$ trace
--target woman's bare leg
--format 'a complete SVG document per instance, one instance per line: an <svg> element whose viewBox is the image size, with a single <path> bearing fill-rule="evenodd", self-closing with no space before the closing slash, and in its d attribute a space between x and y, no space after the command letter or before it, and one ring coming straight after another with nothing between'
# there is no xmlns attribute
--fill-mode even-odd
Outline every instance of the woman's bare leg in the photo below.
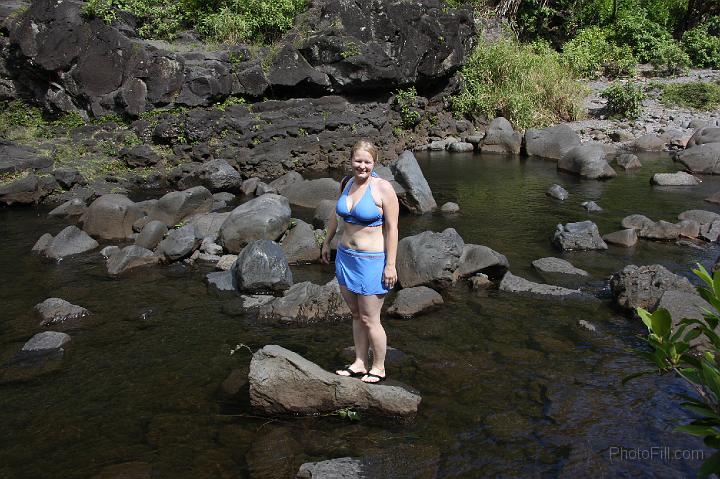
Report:
<svg viewBox="0 0 720 479"><path fill-rule="evenodd" d="M373 349L373 361L372 368L368 371L379 376L385 376L385 365L384 365L387 347L387 339L385 331L380 321L380 312L384 299L384 295L369 295L367 296L357 295L360 322L367 331L367 336ZM362 378L366 382L378 382L373 378L369 378L366 376Z"/></svg>
<svg viewBox="0 0 720 479"><path fill-rule="evenodd" d="M369 345L368 332L364 325L360 320L358 301L359 296L349 290L344 286L340 285L341 294L351 310L353 320L352 324L354 345L355 349L355 361L348 367L354 371L363 372L368 370L368 353ZM337 374L346 376L348 372L336 371Z"/></svg>

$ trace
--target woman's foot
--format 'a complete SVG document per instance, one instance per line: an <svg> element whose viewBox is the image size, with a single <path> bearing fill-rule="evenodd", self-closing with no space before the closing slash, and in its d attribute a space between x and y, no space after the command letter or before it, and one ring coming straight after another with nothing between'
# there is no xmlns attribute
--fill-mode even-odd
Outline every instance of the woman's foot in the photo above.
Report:
<svg viewBox="0 0 720 479"><path fill-rule="evenodd" d="M361 378L361 381L371 384L378 383L386 379L386 373L384 369L373 368Z"/></svg>
<svg viewBox="0 0 720 479"><path fill-rule="evenodd" d="M335 373L340 376L347 377L361 377L367 375L367 369L361 365L354 363L346 366L342 369L336 370Z"/></svg>

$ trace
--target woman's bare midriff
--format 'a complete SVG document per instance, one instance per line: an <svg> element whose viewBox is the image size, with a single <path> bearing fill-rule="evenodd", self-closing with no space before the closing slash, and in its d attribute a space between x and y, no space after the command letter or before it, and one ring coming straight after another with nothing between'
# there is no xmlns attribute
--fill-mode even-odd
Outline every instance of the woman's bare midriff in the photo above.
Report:
<svg viewBox="0 0 720 479"><path fill-rule="evenodd" d="M383 227L379 226L371 227L344 223L341 244L348 248L361 251L379 252L384 251L384 246Z"/></svg>

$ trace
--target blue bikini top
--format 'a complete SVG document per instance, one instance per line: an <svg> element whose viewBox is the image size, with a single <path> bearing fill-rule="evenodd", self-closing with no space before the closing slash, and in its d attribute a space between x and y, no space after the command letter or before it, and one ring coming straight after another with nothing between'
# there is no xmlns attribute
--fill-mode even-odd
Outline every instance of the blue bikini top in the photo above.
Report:
<svg viewBox="0 0 720 479"><path fill-rule="evenodd" d="M375 203L372 196L370 183L369 182L365 192L360 200L353 206L352 210L348 211L347 204L348 194L353 178L347 184L336 204L336 212L347 223L371 227L383 225L383 214ZM372 171L372 177L379 177L376 173Z"/></svg>

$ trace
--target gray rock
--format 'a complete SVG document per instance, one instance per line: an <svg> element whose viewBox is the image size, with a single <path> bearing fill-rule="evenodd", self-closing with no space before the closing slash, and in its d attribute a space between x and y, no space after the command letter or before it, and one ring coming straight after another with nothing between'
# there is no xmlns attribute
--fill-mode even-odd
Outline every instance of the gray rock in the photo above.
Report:
<svg viewBox="0 0 720 479"><path fill-rule="evenodd" d="M33 174L27 174L27 175L6 183L0 183L0 202L10 205L15 204L35 204L51 193L56 188L57 184L53 177L39 177Z"/></svg>
<svg viewBox="0 0 720 479"><path fill-rule="evenodd" d="M232 271L219 271L206 274L206 280L209 286L218 292L235 292L236 288L234 283Z"/></svg>
<svg viewBox="0 0 720 479"><path fill-rule="evenodd" d="M409 319L430 308L439 304L443 304L442 296L437 292L430 288L423 286L409 288L400 290L395 298L394 302L387 311L387 314Z"/></svg>
<svg viewBox="0 0 720 479"><path fill-rule="evenodd" d="M56 350L62 348L71 341L71 337L65 333L50 331L42 332L35 335L23 345L22 351L31 352L35 352L52 350Z"/></svg>
<svg viewBox="0 0 720 479"><path fill-rule="evenodd" d="M310 262L319 261L321 252L312 226L300 220L295 220L295 226L289 229L282 242L281 246L289 263Z"/></svg>
<svg viewBox="0 0 720 479"><path fill-rule="evenodd" d="M275 321L288 324L303 325L320 322L329 322L351 318L351 311L343 299L336 278L324 285L319 285L308 282L304 282L293 285L286 291L282 297L273 299L260 306L257 314L259 319L269 321Z"/></svg>
<svg viewBox="0 0 720 479"><path fill-rule="evenodd" d="M396 162L390 166L397 181L406 191L404 195L399 195L399 201L410 211L416 214L421 214L433 211L437 208L437 204L433 196L429 186L412 152L406 150L400 156Z"/></svg>
<svg viewBox="0 0 720 479"><path fill-rule="evenodd" d="M140 246L134 245L123 247L120 251L108 258L107 265L107 270L110 275L118 275L129 270L148 265L157 264L160 258L151 251Z"/></svg>
<svg viewBox="0 0 720 479"><path fill-rule="evenodd" d="M720 128L712 127L708 125L704 125L704 126L697 129L688 141L687 147L692 147L698 145L713 143L720 143Z"/></svg>
<svg viewBox="0 0 720 479"><path fill-rule="evenodd" d="M199 250L210 255L220 255L223 251L222 247L216 244L211 236L203 238Z"/></svg>
<svg viewBox="0 0 720 479"><path fill-rule="evenodd" d="M157 248L157 253L163 256L170 261L176 261L184 258L190 255L198 247L200 242L195 235L195 228L190 225L186 225L180 228L170 230L165 237L159 244Z"/></svg>
<svg viewBox="0 0 720 479"><path fill-rule="evenodd" d="M304 179L301 174L295 171L291 171L277 178L268 184L269 187L277 191L279 191L285 188L294 183L299 183L305 180Z"/></svg>
<svg viewBox="0 0 720 479"><path fill-rule="evenodd" d="M237 255L223 255L217 263L216 266L217 270L229 271L232 267L237 259Z"/></svg>
<svg viewBox="0 0 720 479"><path fill-rule="evenodd" d="M90 204L86 211L80 219L83 229L90 235L94 237L108 240L127 239L131 238L133 234L133 223L143 216L143 211L131 200L122 194L107 194L98 198Z"/></svg>
<svg viewBox="0 0 720 479"><path fill-rule="evenodd" d="M473 290L483 290L492 288L494 286L492 282L487 275L482 273L479 273L474 276L470 277L469 280L471 286Z"/></svg>
<svg viewBox="0 0 720 479"><path fill-rule="evenodd" d="M616 173L606 161L606 155L602 145L598 144L586 143L574 147L570 150L558 161L557 168L560 170L572 173L588 179L602 179L615 177Z"/></svg>
<svg viewBox="0 0 720 479"><path fill-rule="evenodd" d="M288 185L278 189L279 194L288 198L290 204L311 208L315 208L324 200L333 200L337 198L339 193L340 183L331 178L321 178L319 179L293 182Z"/></svg>
<svg viewBox="0 0 720 479"><path fill-rule="evenodd" d="M675 173L658 173L654 174L651 180L651 184L662 186L695 186L700 184L700 180L693 175L683 172L677 172Z"/></svg>
<svg viewBox="0 0 720 479"><path fill-rule="evenodd" d="M150 209L148 215L150 219L160 221L170 227L178 224L183 220L195 214L210 212L213 204L213 198L211 193L205 186L197 186L181 191L174 191L166 194L157 201Z"/></svg>
<svg viewBox="0 0 720 479"><path fill-rule="evenodd" d="M600 236L597 226L592 221L584 221L575 223L568 223L564 225L559 224L554 235L553 242L557 247L564 251L571 250L604 250L608 247Z"/></svg>
<svg viewBox="0 0 720 479"><path fill-rule="evenodd" d="M254 177L246 180L241 184L240 191L244 196L250 196L254 195L258 185L260 182L259 178Z"/></svg>
<svg viewBox="0 0 720 479"><path fill-rule="evenodd" d="M287 198L273 194L266 194L262 196L249 201L239 206L233 210L222 225L219 232L219 242L228 252L237 253L249 242L260 239L278 240L289 227L291 212Z"/></svg>
<svg viewBox="0 0 720 479"><path fill-rule="evenodd" d="M479 145L480 145L485 136L484 132L480 133L476 133L471 135L468 135L465 139L465 141L477 147Z"/></svg>
<svg viewBox="0 0 720 479"><path fill-rule="evenodd" d="M591 323L585 320L579 320L578 323L579 326L587 330L592 332L596 332L596 327Z"/></svg>
<svg viewBox="0 0 720 479"><path fill-rule="evenodd" d="M302 464L296 475L296 479L319 479L328 478L339 479L359 479L368 477L364 471L363 462L358 458L344 457L329 460Z"/></svg>
<svg viewBox="0 0 720 479"><path fill-rule="evenodd" d="M152 220L145 225L135 240L135 244L149 250L153 250L160 242L168 231L167 225L157 220Z"/></svg>
<svg viewBox="0 0 720 479"><path fill-rule="evenodd" d="M235 200L236 196L233 194L228 192L222 191L223 192L218 192L213 194L212 196L214 201L217 202L223 202L227 203Z"/></svg>
<svg viewBox="0 0 720 479"><path fill-rule="evenodd" d="M334 214L335 216L336 200L322 200L318 205L315 210L313 218L313 227L320 229L326 229L330 219Z"/></svg>
<svg viewBox="0 0 720 479"><path fill-rule="evenodd" d="M685 166L691 173L712 174L720 174L720 143L706 143L687 148L687 149L679 152L675 155L675 159Z"/></svg>
<svg viewBox="0 0 720 479"><path fill-rule="evenodd" d="M49 243L46 248L42 251L45 256L55 259L61 259L65 257L90 251L98 247L99 243L93 239L86 233L75 226L68 226L55 236Z"/></svg>
<svg viewBox="0 0 720 479"><path fill-rule="evenodd" d="M494 277L501 277L509 267L509 263L506 257L500 253L484 245L464 244L458 267L454 273L456 277L467 277L483 271Z"/></svg>
<svg viewBox="0 0 720 479"><path fill-rule="evenodd" d="M470 143L466 142L453 142L448 145L448 151L453 152L470 152L474 151L474 145Z"/></svg>
<svg viewBox="0 0 720 479"><path fill-rule="evenodd" d="M40 237L32 248L32 252L38 254L43 253L47 248L53 240L53 236L48 233L45 233Z"/></svg>
<svg viewBox="0 0 720 479"><path fill-rule="evenodd" d="M563 201L569 197L569 193L561 185L554 184L547 190L546 195L547 195L557 199Z"/></svg>
<svg viewBox="0 0 720 479"><path fill-rule="evenodd" d="M620 155L616 158L616 162L619 167L626 170L632 169L636 169L642 167L642 165L637 156L633 154L629 154L625 153Z"/></svg>
<svg viewBox="0 0 720 479"><path fill-rule="evenodd" d="M512 126L508 120L502 117L499 117L492 120L488 126L485 137L482 142L481 151L487 153L519 154L521 149L522 141L522 135L514 130Z"/></svg>
<svg viewBox="0 0 720 479"><path fill-rule="evenodd" d="M602 237L605 242L616 245L626 247L631 247L635 245L638 241L638 237L635 229L633 228L626 229L606 234Z"/></svg>
<svg viewBox="0 0 720 479"><path fill-rule="evenodd" d="M324 370L315 364L293 352L276 345L267 345L255 353L251 361L249 377L251 406L255 409L267 414L313 414L333 412L348 407L384 415L405 417L416 414L421 397L397 386L382 385L370 385L356 379L342 377Z"/></svg>
<svg viewBox="0 0 720 479"><path fill-rule="evenodd" d="M458 212L460 208L458 204L453 202L445 202L441 207L441 212L445 214L453 214Z"/></svg>
<svg viewBox="0 0 720 479"><path fill-rule="evenodd" d="M638 231L638 235L640 238L656 240L675 240L681 235L681 229L679 225L660 220L660 221L647 225Z"/></svg>
<svg viewBox="0 0 720 479"><path fill-rule="evenodd" d="M674 274L662 266L657 264L645 266L628 265L620 271L613 274L610 279L610 287L618 305L627 309L633 309L641 307L651 311L655 310L661 297L665 291L675 290L694 293L695 289L686 278Z"/></svg>
<svg viewBox="0 0 720 479"><path fill-rule="evenodd" d="M687 219L681 221L676 224L680 230L680 236L691 238L698 238L700 231L700 224L693 220Z"/></svg>
<svg viewBox="0 0 720 479"><path fill-rule="evenodd" d="M79 216L85 213L87 207L81 199L77 198L73 198L60 205L52 210L48 214L49 216L61 218L65 218L73 216Z"/></svg>
<svg viewBox="0 0 720 479"><path fill-rule="evenodd" d="M691 220L695 221L701 225L711 223L720 220L720 214L713 212L705 210L688 210L681 212L678 216L678 220Z"/></svg>
<svg viewBox="0 0 720 479"><path fill-rule="evenodd" d="M712 242L717 242L720 235L720 220L717 220L710 223L705 223L701 225L699 232L699 237L707 241Z"/></svg>
<svg viewBox="0 0 720 479"><path fill-rule="evenodd" d="M105 247L100 250L100 255L107 259L116 253L120 251L119 247L115 245L111 245Z"/></svg>
<svg viewBox="0 0 720 479"><path fill-rule="evenodd" d="M585 208L588 212L599 212L603 211L603 207L602 209L596 202L592 201L586 201L581 203L581 206Z"/></svg>
<svg viewBox="0 0 720 479"><path fill-rule="evenodd" d="M255 192L256 197L257 196L261 196L267 194L278 194L278 191L274 188L263 182L259 182L257 185Z"/></svg>
<svg viewBox="0 0 720 479"><path fill-rule="evenodd" d="M184 190L190 188L198 186L202 186L213 192L224 191L239 191L243 182L242 177L238 171L234 168L224 159L214 159L198 165L194 165L189 174L185 175L178 183L178 186Z"/></svg>
<svg viewBox="0 0 720 479"><path fill-rule="evenodd" d="M503 278L499 286L500 291L516 293L527 293L545 296L565 297L582 296L581 291L551 285L536 283L514 275L508 271Z"/></svg>
<svg viewBox="0 0 720 479"><path fill-rule="evenodd" d="M195 235L198 239L212 238L215 242L219 236L221 227L230 215L232 212L224 212L222 213L214 212L202 213L193 215L185 219L186 225L194 227Z"/></svg>
<svg viewBox="0 0 720 479"><path fill-rule="evenodd" d="M268 240L257 240L248 244L238 256L232 270L238 290L245 292L253 292L266 290L281 291L288 289L293 284L292 275L286 258L282 249L276 242Z"/></svg>
<svg viewBox="0 0 720 479"><path fill-rule="evenodd" d="M87 309L70 303L60 298L49 298L34 306L42 319L40 326L48 326L84 317L90 314Z"/></svg>
<svg viewBox="0 0 720 479"><path fill-rule="evenodd" d="M559 160L572 148L580 144L580 136L568 126L564 124L555 126L543 129L527 129L525 135L525 144L527 155L532 156L555 160Z"/></svg>
<svg viewBox="0 0 720 479"><path fill-rule="evenodd" d="M550 257L545 257L532 261L532 266L539 271L543 273L556 273L576 275L587 276L588 272L575 267L569 262L560 258Z"/></svg>
<svg viewBox="0 0 720 479"><path fill-rule="evenodd" d="M464 247L464 242L457 232L452 228L448 228L441 233L436 233L428 231L416 235L403 238L399 240L396 265L400 285L405 288L422 285L443 289L449 286L455 279L454 273L458 268Z"/></svg>
<svg viewBox="0 0 720 479"><path fill-rule="evenodd" d="M632 143L631 148L635 151L663 151L665 145L665 141L657 136L653 134L647 134L638 138Z"/></svg>
<svg viewBox="0 0 720 479"><path fill-rule="evenodd" d="M640 230L646 227L654 225L655 222L649 218L643 215L638 214L634 214L626 217L621 220L621 224L623 228L630 229Z"/></svg>

